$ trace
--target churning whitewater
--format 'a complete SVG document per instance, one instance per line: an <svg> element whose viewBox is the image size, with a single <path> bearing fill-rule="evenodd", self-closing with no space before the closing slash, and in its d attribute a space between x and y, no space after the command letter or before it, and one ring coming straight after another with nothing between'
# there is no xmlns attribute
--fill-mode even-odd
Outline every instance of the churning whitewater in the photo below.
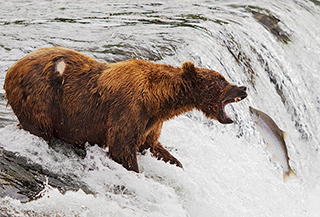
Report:
<svg viewBox="0 0 320 217"><path fill-rule="evenodd" d="M251 1L157 1L151 3L145 0L108 2L96 1L43 1L26 2L14 1L1 3L0 31L1 36L0 51L0 216L7 216L227 216L319 216L320 182L319 128L320 124L320 37L320 4L319 0ZM191 61L198 67L216 70L230 82L239 86L247 86L247 99L225 106L226 112L235 123L225 126L216 121L207 119L202 112L194 110L164 123L159 141L175 157L183 164L183 169L156 159L149 151L138 157L139 173L130 172L108 157L108 150L87 144L84 152L56 139L51 145L17 126L18 121L7 103L3 86L7 70L18 60L27 54L40 48L61 46L76 50L101 62L111 63L131 59L140 59L179 67L184 61ZM272 161L272 155L266 148L266 144L250 117L248 110L249 106L265 112L288 133L286 144L291 166L298 178L283 182L283 169L280 163ZM56 67L58 72L64 74L65 63L59 62Z"/></svg>

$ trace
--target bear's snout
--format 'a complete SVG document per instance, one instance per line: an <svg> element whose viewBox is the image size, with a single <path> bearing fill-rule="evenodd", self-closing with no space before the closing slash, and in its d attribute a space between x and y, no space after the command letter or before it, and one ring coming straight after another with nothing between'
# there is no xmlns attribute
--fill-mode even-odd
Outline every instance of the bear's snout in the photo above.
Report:
<svg viewBox="0 0 320 217"><path fill-rule="evenodd" d="M245 92L246 92L246 88L247 89L245 86L241 86L240 88L239 86L239 89Z"/></svg>
<svg viewBox="0 0 320 217"><path fill-rule="evenodd" d="M248 89L244 86L241 86L239 87L235 85L233 85L226 93L224 96L224 101L228 101L228 103L235 102L237 102L247 97L246 89Z"/></svg>
<svg viewBox="0 0 320 217"><path fill-rule="evenodd" d="M246 98L247 97L247 93L246 92L247 88L244 86L240 86L239 89L240 89L239 96L240 99L234 101L237 102Z"/></svg>

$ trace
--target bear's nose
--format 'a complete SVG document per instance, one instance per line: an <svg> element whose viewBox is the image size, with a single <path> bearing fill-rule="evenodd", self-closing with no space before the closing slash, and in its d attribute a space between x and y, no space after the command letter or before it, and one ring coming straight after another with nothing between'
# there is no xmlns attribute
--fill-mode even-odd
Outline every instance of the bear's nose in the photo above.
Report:
<svg viewBox="0 0 320 217"><path fill-rule="evenodd" d="M240 88L239 86L239 89L245 92L247 88L245 86L241 86Z"/></svg>

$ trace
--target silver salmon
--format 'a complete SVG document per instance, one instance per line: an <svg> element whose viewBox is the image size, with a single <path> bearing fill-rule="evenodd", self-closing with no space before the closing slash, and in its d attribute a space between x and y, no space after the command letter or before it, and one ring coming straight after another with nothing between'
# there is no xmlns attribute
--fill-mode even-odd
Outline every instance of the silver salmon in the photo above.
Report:
<svg viewBox="0 0 320 217"><path fill-rule="evenodd" d="M267 145L267 149L271 151L274 159L279 161L283 169L283 178L284 182L292 178L297 178L297 176L290 166L289 163L290 157L289 159L285 140L286 136L286 132L282 131L276 124L268 115L263 112L253 108L249 105L249 111L250 115L258 130L261 134L265 141Z"/></svg>

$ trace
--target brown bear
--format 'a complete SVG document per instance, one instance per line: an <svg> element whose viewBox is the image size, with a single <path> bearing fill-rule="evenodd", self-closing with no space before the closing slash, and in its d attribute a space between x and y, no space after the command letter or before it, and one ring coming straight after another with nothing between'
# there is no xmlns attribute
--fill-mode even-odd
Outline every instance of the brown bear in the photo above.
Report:
<svg viewBox="0 0 320 217"><path fill-rule="evenodd" d="M126 169L138 172L137 153L147 149L156 157L172 164L182 167L181 163L166 150L158 141L160 135L163 122L195 108L202 111L209 118L217 120L221 123L228 124L233 122L225 113L224 108L228 103L235 102L243 99L247 96L246 87L240 87L228 83L222 75L213 70L195 67L193 63L187 61L180 67L153 63L148 61L135 59L111 64L98 62L92 58L70 49L58 47L40 49L29 54L15 63L7 72L4 87L7 99L18 119L22 128L49 141L54 137L79 147L84 148L85 143L96 144L104 148L108 147L110 158L123 165Z"/></svg>

